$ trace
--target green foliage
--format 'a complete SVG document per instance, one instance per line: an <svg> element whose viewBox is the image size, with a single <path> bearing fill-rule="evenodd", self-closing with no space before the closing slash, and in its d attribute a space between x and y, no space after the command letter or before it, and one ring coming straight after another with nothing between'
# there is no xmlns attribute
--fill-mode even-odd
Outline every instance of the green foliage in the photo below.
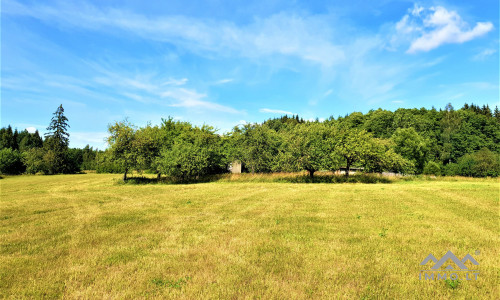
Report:
<svg viewBox="0 0 500 300"><path fill-rule="evenodd" d="M160 154L162 138L162 130L157 126L152 127L151 125L147 125L146 127L138 129L135 133L135 138L133 142L133 148L136 153L136 157L135 168L141 170L148 170L159 171L158 164L157 166L156 159Z"/></svg>
<svg viewBox="0 0 500 300"><path fill-rule="evenodd" d="M18 139L18 147L19 151L23 152L34 148L39 148L43 146L43 141L39 134L38 129L34 134L30 133L26 130L20 132L17 141Z"/></svg>
<svg viewBox="0 0 500 300"><path fill-rule="evenodd" d="M124 171L124 180L126 180L128 171L136 166L137 151L134 147L135 136L136 130L134 126L126 119L121 122L115 122L115 124L109 125L108 130L110 134L108 138L108 143L110 146L110 150L111 156L114 162L118 164Z"/></svg>
<svg viewBox="0 0 500 300"><path fill-rule="evenodd" d="M96 155L95 161L96 167L96 172L99 173L124 173L125 171L123 165L119 163L116 159L113 159L111 151L108 149L109 150L97 152Z"/></svg>
<svg viewBox="0 0 500 300"><path fill-rule="evenodd" d="M334 155L343 158L346 166L346 176L349 176L349 172L350 168L353 164L358 162L363 163L367 163L371 160L382 160L382 154L376 144L376 142L372 135L364 130L360 130L356 128L343 128L338 131L335 140Z"/></svg>
<svg viewBox="0 0 500 300"><path fill-rule="evenodd" d="M221 138L217 135L211 127L205 126L201 128L196 127L191 130L185 132L175 138L173 146L169 149L163 149L157 162L161 172L169 176L176 178L181 181L188 181L194 179L210 174L220 173L225 167L226 163L223 158L221 143Z"/></svg>
<svg viewBox="0 0 500 300"><path fill-rule="evenodd" d="M383 162L381 169L392 172L396 173L407 174L414 174L416 171L415 166L413 162L409 160L404 158L400 155L394 152L394 149L390 148L384 153L382 162Z"/></svg>
<svg viewBox="0 0 500 300"><path fill-rule="evenodd" d="M69 134L67 130L69 127L68 120L64 114L64 109L61 104L54 113L50 124L47 128L47 132L45 135L45 139L43 147L45 151L43 158L45 166L45 174L70 173L74 173L79 171L79 165L73 161L75 157L74 153L69 151L68 147L69 143Z"/></svg>
<svg viewBox="0 0 500 300"><path fill-rule="evenodd" d="M96 158L98 151L93 149L94 148L87 145L83 148L81 152L81 160L80 169L83 170L96 170L97 165L96 164Z"/></svg>
<svg viewBox="0 0 500 300"><path fill-rule="evenodd" d="M16 149L16 144L13 133L12 127L9 124L8 127L0 129L0 149L4 149L8 148L12 149Z"/></svg>
<svg viewBox="0 0 500 300"><path fill-rule="evenodd" d="M388 229L386 228L382 228L381 232L378 233L379 236L383 238L386 237Z"/></svg>
<svg viewBox="0 0 500 300"><path fill-rule="evenodd" d="M291 118L286 115L279 118L269 119L262 124L267 126L271 129L277 132L279 132L283 130L288 131L292 128L294 128L297 124L301 124L305 123L305 121L297 115L293 115Z"/></svg>
<svg viewBox="0 0 500 300"><path fill-rule="evenodd" d="M274 162L274 171L299 171L304 170L308 171L311 177L313 177L314 172L321 170L334 170L338 168L339 160L334 151L334 141L335 135L333 127L319 123L307 123L296 126L292 131L282 133L283 143L279 149L279 153Z"/></svg>
<svg viewBox="0 0 500 300"><path fill-rule="evenodd" d="M408 128L398 128L394 133L391 138L394 143L394 148L395 152L399 154L403 157L411 161L416 167L418 172L422 172L428 153L429 149L428 145L428 141L424 138L412 127Z"/></svg>
<svg viewBox="0 0 500 300"><path fill-rule="evenodd" d="M446 279L445 282L446 286L451 289L457 289L459 286L461 282L460 280L454 280Z"/></svg>
<svg viewBox="0 0 500 300"><path fill-rule="evenodd" d="M22 157L19 151L8 148L4 148L0 150L0 174L20 174L24 172L25 168L22 162Z"/></svg>
<svg viewBox="0 0 500 300"><path fill-rule="evenodd" d="M41 173L45 173L46 171L45 163L43 158L44 156L44 150L41 148L33 148L23 152L22 158L23 162L26 167L26 173L31 174Z"/></svg>
<svg viewBox="0 0 500 300"><path fill-rule="evenodd" d="M53 114L50 125L47 128L47 132L45 136L49 144L49 149L59 152L66 150L69 144L69 134L67 131L70 126L69 126L67 117L64 114L64 109L62 103Z"/></svg>
<svg viewBox="0 0 500 300"><path fill-rule="evenodd" d="M451 176L456 176L460 174L460 169L458 163L450 163L445 165L444 164L442 171L442 175Z"/></svg>
<svg viewBox="0 0 500 300"><path fill-rule="evenodd" d="M484 148L472 154L467 154L460 158L458 162L458 175L475 177L496 176L500 176L500 158L498 154L491 151L486 148Z"/></svg>
<svg viewBox="0 0 500 300"><path fill-rule="evenodd" d="M426 163L423 170L423 174L430 175L434 175L438 176L441 175L441 168L439 164L435 162L431 161L430 161Z"/></svg>
<svg viewBox="0 0 500 300"><path fill-rule="evenodd" d="M126 120L109 126L108 148L105 152L95 150L87 145L84 149L69 149L68 121L61 104L53 116L44 142L38 132L31 134L25 130L19 131L9 126L0 129L0 149L18 150L28 173L73 173L82 169L100 172L123 172L125 177L132 170L149 173L156 173L159 179L164 171L186 180L210 174L226 172L228 162L241 161L245 170L257 173L307 170L310 176L321 170L336 170L340 167L363 167L365 172L379 172L388 171L406 174L419 174L423 173L449 175L478 176L498 176L498 155L500 151L500 127L498 106L493 113L487 105L480 106L465 104L463 108L456 110L449 104L444 110L428 109L399 109L393 112L381 109L369 111L366 115L356 112L337 119L331 117L325 121L305 121L297 115L270 119L261 124L247 124L235 127L231 132L221 136L207 126L200 128L193 127L190 123L177 121L170 117L162 120L162 125L137 128ZM195 171L193 166L199 166L201 170Z"/></svg>
<svg viewBox="0 0 500 300"><path fill-rule="evenodd" d="M281 142L281 136L271 129L266 125L250 124L246 124L241 128L235 127L228 138L226 150L227 156L230 161L238 160L244 164L252 173L257 172L271 172L273 168L273 163L278 153L278 149Z"/></svg>
<svg viewBox="0 0 500 300"><path fill-rule="evenodd" d="M367 114L365 124L364 122L364 127L367 131L372 133L374 137L383 138L389 138L392 127L394 117L392 112L385 110L379 109L375 111L371 111Z"/></svg>
<svg viewBox="0 0 500 300"><path fill-rule="evenodd" d="M44 173L48 175L52 175L60 172L63 166L64 158L59 155L59 153L57 153L53 150L47 150L44 152L43 159Z"/></svg>

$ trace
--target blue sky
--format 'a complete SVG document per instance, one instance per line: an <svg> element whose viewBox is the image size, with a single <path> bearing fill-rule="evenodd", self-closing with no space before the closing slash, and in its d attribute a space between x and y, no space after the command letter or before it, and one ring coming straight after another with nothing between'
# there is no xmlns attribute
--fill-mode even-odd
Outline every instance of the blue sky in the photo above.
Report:
<svg viewBox="0 0 500 300"><path fill-rule="evenodd" d="M1 125L44 131L58 105L62 103L70 123L71 147L81 147L87 144L103 149L108 124L126 117L136 125L157 124L168 116L200 125L204 123L215 126L224 132L241 123L258 122L287 113L298 114L306 119L335 117L356 111L366 112L380 107L386 109L431 107L442 108L449 102L458 108L467 103L499 105L499 1L289 1L177 1L27 1L1 0Z"/></svg>

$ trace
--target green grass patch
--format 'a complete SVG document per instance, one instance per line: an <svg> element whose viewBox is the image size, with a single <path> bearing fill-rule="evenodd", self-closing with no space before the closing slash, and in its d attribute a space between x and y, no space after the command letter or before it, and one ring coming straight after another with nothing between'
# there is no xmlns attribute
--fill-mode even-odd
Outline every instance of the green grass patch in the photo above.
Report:
<svg viewBox="0 0 500 300"><path fill-rule="evenodd" d="M177 279L178 280L171 280L167 279L155 278L151 280L151 283L158 287L167 288L181 289L185 284L187 284L191 277L187 276L186 277Z"/></svg>

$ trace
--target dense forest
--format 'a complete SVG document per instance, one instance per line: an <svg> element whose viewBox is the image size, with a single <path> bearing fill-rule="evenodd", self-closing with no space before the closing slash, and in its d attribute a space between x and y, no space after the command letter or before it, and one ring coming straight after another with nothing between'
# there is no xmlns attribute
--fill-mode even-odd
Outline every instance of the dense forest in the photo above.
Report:
<svg viewBox="0 0 500 300"><path fill-rule="evenodd" d="M287 172L306 171L312 178L316 171L358 168L366 172L381 172L386 171L404 174L458 175L479 177L500 175L500 113L497 107L493 112L488 106L466 105L456 111L449 103L444 109L399 109L394 112L382 109L372 110L365 114L354 112L348 115L323 121L306 121L298 116L284 116L259 123L240 125L225 134L218 134L214 128L206 125L201 127L167 118L158 126L137 127L126 120L109 125L108 149L101 151L88 146L82 149L69 148L68 122L61 104L54 114L43 139L38 132L12 130L11 126L0 129L0 170L2 174L40 173L44 174L73 173L83 170L94 170L98 172L123 173L126 180L129 172L134 170L188 180L202 176L227 172L231 162L241 162L248 172Z"/></svg>

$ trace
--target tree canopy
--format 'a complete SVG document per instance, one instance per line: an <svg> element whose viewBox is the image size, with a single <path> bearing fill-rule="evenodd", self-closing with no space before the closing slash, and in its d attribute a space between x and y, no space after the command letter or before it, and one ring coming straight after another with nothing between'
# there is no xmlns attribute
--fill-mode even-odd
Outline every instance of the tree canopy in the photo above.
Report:
<svg viewBox="0 0 500 300"><path fill-rule="evenodd" d="M398 109L394 111L379 109L366 113L354 112L345 116L331 117L324 121L303 119L296 115L270 119L263 122L239 125L222 135L208 125L200 127L168 117L158 125L135 126L127 120L113 123L109 127L108 148L104 151L87 146L83 149L69 148L69 124L61 104L51 118L44 141L37 132L18 131L9 126L0 129L0 172L18 174L23 172L48 174L77 172L82 169L94 169L100 172L124 173L124 180L130 171L148 172L177 178L183 182L206 175L227 172L229 163L240 162L248 172L273 172L306 171L312 177L319 171L334 171L345 169L348 177L348 170L355 167L366 172L380 172L387 171L408 174L420 174L476 176L497 176L500 172L499 156L500 150L500 114L497 107L492 111L488 105L465 104L462 108L456 109L450 104L443 109Z"/></svg>

